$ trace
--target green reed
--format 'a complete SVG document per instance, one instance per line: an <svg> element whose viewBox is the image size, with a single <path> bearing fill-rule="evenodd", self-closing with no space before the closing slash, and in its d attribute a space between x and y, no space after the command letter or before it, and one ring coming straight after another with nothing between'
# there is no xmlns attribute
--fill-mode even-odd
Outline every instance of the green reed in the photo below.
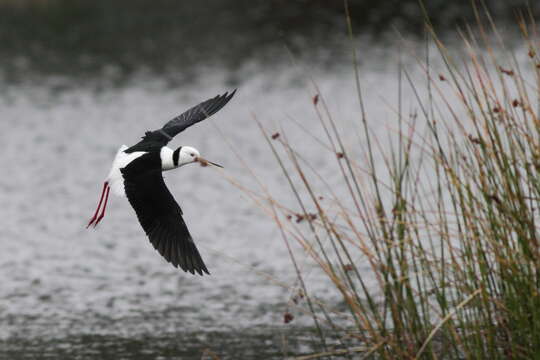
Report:
<svg viewBox="0 0 540 360"><path fill-rule="evenodd" d="M370 357L388 359L480 359L533 358L540 347L540 248L538 231L540 188L540 58L537 47L538 41L533 18L519 20L523 44L505 44L487 13L475 29L460 32L465 51L456 58L428 25L428 45L433 43L443 67L432 66L429 53L416 64L425 76L425 84L418 84L400 62L396 84L399 100L395 107L396 135L390 135L389 148L372 135L370 118L365 108L361 76L355 57L354 70L359 107L357 127L360 134L357 144L345 145L343 130L328 108L325 98L313 81L313 105L325 139L318 139L320 150L331 155L333 168L342 180L331 186L288 137L285 128L272 136L261 126L261 131L276 159L297 206L293 209L279 202L263 184L259 193L244 189L277 223L295 266L301 289L292 297L291 306L312 316L320 346L319 353L298 357L304 359L339 357ZM303 270L297 264L297 258L305 256L311 259L333 284L329 290L341 299L341 306L324 302L321 295L310 291L303 279ZM407 88L415 96L417 113L405 114L402 95Z"/></svg>

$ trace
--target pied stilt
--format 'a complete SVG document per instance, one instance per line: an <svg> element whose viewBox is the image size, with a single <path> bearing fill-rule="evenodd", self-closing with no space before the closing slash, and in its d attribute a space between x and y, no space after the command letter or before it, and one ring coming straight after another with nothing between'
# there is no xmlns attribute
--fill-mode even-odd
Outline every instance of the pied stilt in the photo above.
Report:
<svg viewBox="0 0 540 360"><path fill-rule="evenodd" d="M96 227L105 214L110 191L119 196L126 196L135 211L141 225L155 249L171 264L193 274L209 273L195 245L182 216L182 211L165 184L162 175L162 171L170 170L191 163L198 162L204 166L208 165L221 166L203 158L194 147L182 146L174 150L166 146L173 137L187 128L207 118L217 112L228 103L235 91L214 97L195 106L168 122L160 129L153 131L147 131L140 142L130 147L122 145L117 153L108 176L104 182L98 206L87 227Z"/></svg>

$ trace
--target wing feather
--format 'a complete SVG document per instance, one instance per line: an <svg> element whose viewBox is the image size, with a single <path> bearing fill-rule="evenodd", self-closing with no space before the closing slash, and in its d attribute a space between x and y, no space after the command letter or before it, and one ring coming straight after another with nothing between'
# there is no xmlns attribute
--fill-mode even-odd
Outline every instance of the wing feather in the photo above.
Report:
<svg viewBox="0 0 540 360"><path fill-rule="evenodd" d="M153 246L164 258L174 266L178 267L187 272L203 274L209 272L201 257L188 229L182 217L182 211L165 184L162 176L159 155L154 160L154 154L147 154L138 158L121 170L124 179L125 193L137 216L140 223Z"/></svg>
<svg viewBox="0 0 540 360"><path fill-rule="evenodd" d="M236 88L233 92L223 94L202 102L199 104L189 109L180 115L169 121L164 125L162 129L166 134L172 138L182 131L191 126L209 117L217 112L227 104L236 92Z"/></svg>
<svg viewBox="0 0 540 360"><path fill-rule="evenodd" d="M163 147L179 133L191 126L209 117L217 112L229 102L236 92L236 89L229 94L228 92L202 102L169 121L160 129L146 132L140 142L125 150L127 154L140 151L156 151Z"/></svg>

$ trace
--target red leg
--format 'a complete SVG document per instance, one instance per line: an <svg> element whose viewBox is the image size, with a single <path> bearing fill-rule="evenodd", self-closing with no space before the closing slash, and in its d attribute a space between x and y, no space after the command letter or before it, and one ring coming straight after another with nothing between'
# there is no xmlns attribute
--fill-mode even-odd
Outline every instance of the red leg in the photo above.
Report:
<svg viewBox="0 0 540 360"><path fill-rule="evenodd" d="M103 207L101 213L94 223L94 229L102 219L104 217L107 204L110 190L110 188L111 187L107 186L105 196L104 206Z"/></svg>
<svg viewBox="0 0 540 360"><path fill-rule="evenodd" d="M103 187L100 199L97 207L95 212L93 216L88 223L86 228L87 228L93 224L95 222L102 204L106 190L108 187L108 182L105 182L103 186Z"/></svg>

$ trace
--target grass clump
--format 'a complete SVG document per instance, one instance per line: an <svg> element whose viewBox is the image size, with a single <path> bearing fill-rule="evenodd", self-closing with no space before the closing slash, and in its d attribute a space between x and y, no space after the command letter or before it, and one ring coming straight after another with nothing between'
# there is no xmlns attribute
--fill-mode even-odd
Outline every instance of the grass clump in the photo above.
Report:
<svg viewBox="0 0 540 360"><path fill-rule="evenodd" d="M297 273L302 301L295 295L291 305L312 315L321 353L300 357L306 359L337 356L415 359L419 358L442 359L522 359L533 358L540 347L540 253L538 216L540 193L540 121L539 117L540 67L534 21L519 21L524 44L507 49L493 25L487 14L478 27L461 33L465 51L456 59L428 26L429 36L443 65L442 69L432 65L428 56L417 63L425 76L427 86L417 84L403 65L399 67L396 89L400 94L395 115L396 133L385 146L371 134L369 115L366 111L358 68L355 63L355 76L360 107L357 125L362 134L356 145L346 146L338 123L332 116L315 83L313 103L325 138L319 139L320 149L332 155L334 172L340 176L339 185L329 185L288 138L285 129L272 135L260 127L282 170L296 204L294 209L280 202L263 186L263 193L248 192L275 221L288 248ZM341 298L339 310L307 287L297 258L307 255L333 284L328 290ZM406 88L414 94L419 116L404 114L401 94Z"/></svg>

